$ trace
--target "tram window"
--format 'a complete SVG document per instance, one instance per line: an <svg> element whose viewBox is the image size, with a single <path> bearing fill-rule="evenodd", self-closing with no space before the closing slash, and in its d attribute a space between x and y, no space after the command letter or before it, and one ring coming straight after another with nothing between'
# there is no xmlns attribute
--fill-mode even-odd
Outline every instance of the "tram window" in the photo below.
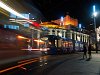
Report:
<svg viewBox="0 0 100 75"><path fill-rule="evenodd" d="M55 31L53 29L52 31L53 35L55 35Z"/></svg>
<svg viewBox="0 0 100 75"><path fill-rule="evenodd" d="M62 37L64 37L64 32L62 30Z"/></svg>

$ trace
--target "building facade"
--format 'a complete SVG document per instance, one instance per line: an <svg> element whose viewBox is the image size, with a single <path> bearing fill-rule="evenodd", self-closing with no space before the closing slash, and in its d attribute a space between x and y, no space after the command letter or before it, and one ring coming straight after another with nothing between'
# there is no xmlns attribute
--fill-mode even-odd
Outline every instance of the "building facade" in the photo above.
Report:
<svg viewBox="0 0 100 75"><path fill-rule="evenodd" d="M97 29L97 42L98 50L100 50L100 25Z"/></svg>
<svg viewBox="0 0 100 75"><path fill-rule="evenodd" d="M97 41L100 42L100 25L97 29Z"/></svg>
<svg viewBox="0 0 100 75"><path fill-rule="evenodd" d="M85 34L85 33L73 30L71 28L69 29L65 29L67 28L60 25L56 24L52 22L45 22L40 25L45 26L47 27L49 31L48 35L50 36L54 36L56 38L51 37L50 41L49 42L54 45L58 48L62 49L60 48L62 48L66 51L68 51L68 49L71 51L77 50L75 51L81 51L83 48L83 44L86 43L88 44L89 42L89 35Z"/></svg>

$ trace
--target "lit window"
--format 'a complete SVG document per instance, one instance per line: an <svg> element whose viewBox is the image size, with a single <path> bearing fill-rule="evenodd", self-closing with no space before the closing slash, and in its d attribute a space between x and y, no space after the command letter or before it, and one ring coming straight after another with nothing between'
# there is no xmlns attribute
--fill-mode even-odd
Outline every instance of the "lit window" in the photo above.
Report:
<svg viewBox="0 0 100 75"><path fill-rule="evenodd" d="M18 30L19 30L19 26L15 26L15 29Z"/></svg>
<svg viewBox="0 0 100 75"><path fill-rule="evenodd" d="M10 25L10 29L13 29L13 25Z"/></svg>
<svg viewBox="0 0 100 75"><path fill-rule="evenodd" d="M7 25L4 25L4 28L7 28Z"/></svg>
<svg viewBox="0 0 100 75"><path fill-rule="evenodd" d="M19 30L19 26L11 25L4 25L4 28L15 29L15 30Z"/></svg>
<svg viewBox="0 0 100 75"><path fill-rule="evenodd" d="M24 27L29 27L29 25L30 24L26 23L25 22Z"/></svg>
<svg viewBox="0 0 100 75"><path fill-rule="evenodd" d="M14 14L10 13L10 17L12 18L16 18L16 16Z"/></svg>

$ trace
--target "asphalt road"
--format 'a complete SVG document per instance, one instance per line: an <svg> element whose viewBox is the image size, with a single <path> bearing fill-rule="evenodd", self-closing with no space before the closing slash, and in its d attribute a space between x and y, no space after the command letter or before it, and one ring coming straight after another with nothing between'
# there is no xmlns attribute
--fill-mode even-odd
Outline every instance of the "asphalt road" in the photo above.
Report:
<svg viewBox="0 0 100 75"><path fill-rule="evenodd" d="M80 53L75 53L77 54L73 54L61 55L53 55L49 56L51 55L43 56L42 56L38 58L33 58L29 59L16 62L10 63L11 64L2 65L0 69L0 75L48 75L49 74L55 69L62 64L69 61L79 58L81 58L80 55Z"/></svg>

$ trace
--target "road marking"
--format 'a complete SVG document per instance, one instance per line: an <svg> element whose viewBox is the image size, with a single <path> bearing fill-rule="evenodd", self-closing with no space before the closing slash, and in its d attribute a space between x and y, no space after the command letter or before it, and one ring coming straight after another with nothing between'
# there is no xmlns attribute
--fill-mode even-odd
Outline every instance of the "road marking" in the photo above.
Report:
<svg viewBox="0 0 100 75"><path fill-rule="evenodd" d="M35 60L33 61L32 61L25 63L15 66L2 70L0 72L1 73L8 71L13 69L18 68L25 65L38 61L39 60Z"/></svg>
<svg viewBox="0 0 100 75"><path fill-rule="evenodd" d="M37 59L39 58L35 58L33 59L29 59L17 62L20 63L24 63L30 61L32 61Z"/></svg>
<svg viewBox="0 0 100 75"><path fill-rule="evenodd" d="M40 56L42 57L32 59L26 60L25 60L18 62L20 64L9 68L8 68L1 70L0 69L0 73L2 73L13 69L18 68L31 63L38 61L39 58L48 58L48 56Z"/></svg>
<svg viewBox="0 0 100 75"><path fill-rule="evenodd" d="M17 62L19 63L23 63L34 60L41 58L48 58L48 56L40 56L42 57L31 59L24 60Z"/></svg>

